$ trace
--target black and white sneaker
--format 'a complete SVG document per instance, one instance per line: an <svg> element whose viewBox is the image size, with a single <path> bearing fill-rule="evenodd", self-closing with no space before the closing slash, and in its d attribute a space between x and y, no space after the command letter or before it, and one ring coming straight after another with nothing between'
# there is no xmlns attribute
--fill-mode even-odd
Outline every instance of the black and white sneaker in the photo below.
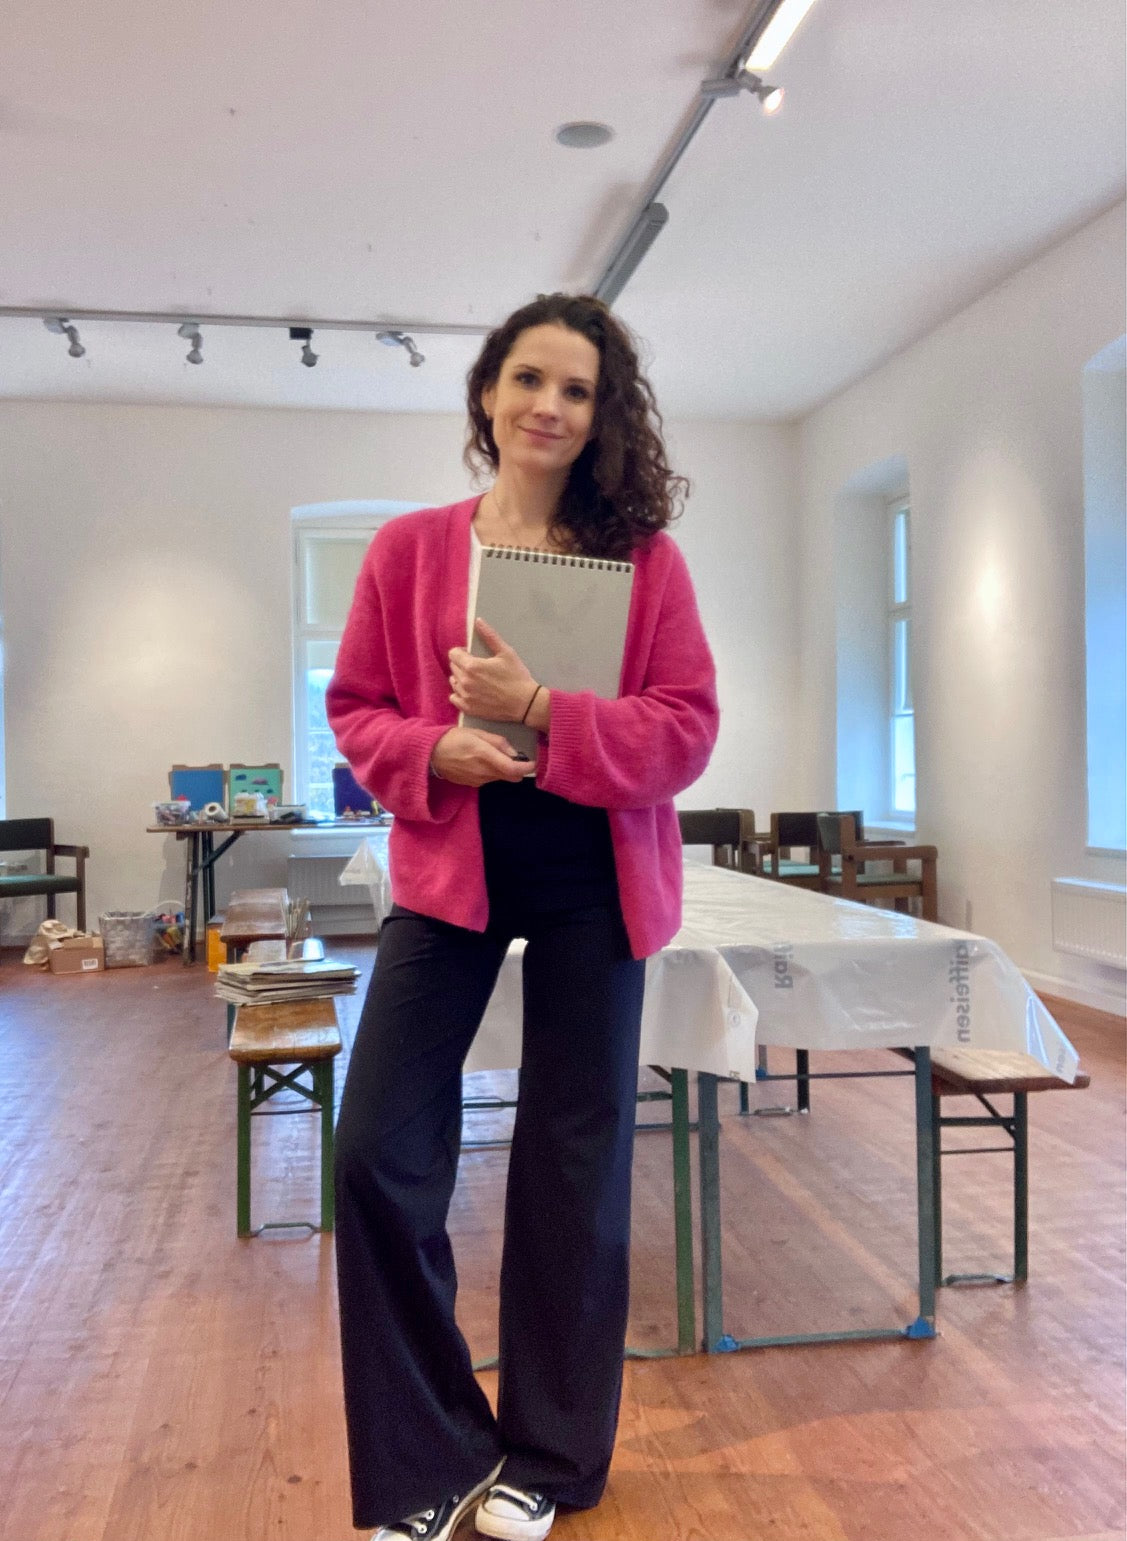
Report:
<svg viewBox="0 0 1127 1541"><path fill-rule="evenodd" d="M525 1491L502 1482L493 1484L476 1511L475 1524L479 1533L503 1541L540 1541L548 1535L555 1518L555 1503L538 1493Z"/></svg>
<svg viewBox="0 0 1127 1541"><path fill-rule="evenodd" d="M394 1524L377 1528L370 1541L450 1541L461 1520L490 1486L501 1469L502 1461L479 1483L464 1495L454 1494L434 1507L423 1510Z"/></svg>

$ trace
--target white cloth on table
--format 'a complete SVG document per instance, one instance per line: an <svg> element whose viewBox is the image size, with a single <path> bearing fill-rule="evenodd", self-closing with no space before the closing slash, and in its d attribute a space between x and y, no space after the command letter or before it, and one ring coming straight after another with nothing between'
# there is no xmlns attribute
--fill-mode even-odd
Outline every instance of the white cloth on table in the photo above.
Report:
<svg viewBox="0 0 1127 1541"><path fill-rule="evenodd" d="M1055 1074L1071 1082L1079 1065L1076 1052L1011 960L990 940L913 917L690 861L686 863L682 928L668 946L648 960L640 1062L755 1079L756 1043L817 1050L957 1046L1027 1053ZM521 959L524 943L517 940L510 950L466 1066L467 1071L519 1066L521 1033ZM340 880L367 884L379 919L390 909L385 829L369 835Z"/></svg>

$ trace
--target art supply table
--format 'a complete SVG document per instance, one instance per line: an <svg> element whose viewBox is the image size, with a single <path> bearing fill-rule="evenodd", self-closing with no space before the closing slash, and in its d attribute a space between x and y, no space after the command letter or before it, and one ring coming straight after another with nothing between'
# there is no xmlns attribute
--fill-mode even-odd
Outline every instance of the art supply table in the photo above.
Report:
<svg viewBox="0 0 1127 1541"><path fill-rule="evenodd" d="M1067 1081L1077 1074L1077 1054L1013 963L987 939L901 914L687 861L682 929L670 944L648 961L640 1062L697 1072L704 1346L709 1352L756 1346L764 1340L728 1336L723 1323L717 1088L719 1079L755 1080L758 1044L812 1050L911 1049L915 1068L885 1073L913 1077L916 1123L919 1302L916 1318L906 1325L844 1333L810 1333L787 1338L788 1342L880 1337L934 1336L935 1274L931 1176L936 1135L932 1120L930 1050L941 1045L1024 1052ZM521 1060L521 941L511 947L465 1068L469 1071L515 1067Z"/></svg>
<svg viewBox="0 0 1127 1541"><path fill-rule="evenodd" d="M298 830L350 830L358 833L378 827L375 820L305 820L297 822L271 822L261 819L220 823L148 826L145 832L174 837L185 845L184 929L181 958L185 964L195 961L197 932L202 933L215 913L215 863L244 835L259 833L282 835ZM202 925L198 924L201 897L203 910ZM216 846L216 836L224 837Z"/></svg>

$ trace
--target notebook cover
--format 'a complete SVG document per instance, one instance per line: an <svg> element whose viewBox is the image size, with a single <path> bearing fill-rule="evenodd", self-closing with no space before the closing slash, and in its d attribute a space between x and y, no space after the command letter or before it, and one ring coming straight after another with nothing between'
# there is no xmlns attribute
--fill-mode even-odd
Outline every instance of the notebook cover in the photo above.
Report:
<svg viewBox="0 0 1127 1541"><path fill-rule="evenodd" d="M550 690L590 691L607 700L618 697L634 570L631 563L514 548L475 544L471 561L468 614L469 649L475 656L491 656L487 645L475 634L473 621L480 616L518 653L536 681ZM494 722L463 713L462 724L502 734L521 752L536 760L540 737L534 729L520 724Z"/></svg>

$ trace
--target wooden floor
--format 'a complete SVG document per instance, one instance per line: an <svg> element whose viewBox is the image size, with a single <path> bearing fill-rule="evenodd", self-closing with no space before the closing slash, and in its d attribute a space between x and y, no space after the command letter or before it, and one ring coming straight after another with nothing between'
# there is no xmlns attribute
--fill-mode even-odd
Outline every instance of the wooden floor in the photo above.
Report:
<svg viewBox="0 0 1127 1541"><path fill-rule="evenodd" d="M350 1535L330 1240L294 1231L240 1243L235 1236L235 1080L208 974L173 963L99 976L52 977L22 968L8 951L0 976L0 1541L345 1541ZM1094 1012L1051 1002L1094 1078L1089 1091L1032 1098L1031 1282L1027 1288L942 1290L936 1341L859 1343L631 1363L627 1368L619 1440L608 1492L599 1510L560 1517L552 1541L1102 1541L1124 1537L1124 1024ZM733 1088L722 1089L726 1327L736 1336L905 1323L913 1315L914 1159L910 1080L817 1084L810 1117L738 1119ZM640 1135L636 1167L632 1344L657 1348L675 1341L668 1136ZM460 1313L476 1356L493 1351L504 1150L466 1152L451 1220L462 1281ZM946 1163L947 1266L958 1271L1006 1263L1010 1163L997 1155ZM303 1217L316 1211L316 1119L257 1120L255 1218ZM468 1119L467 1138L503 1129L503 1114ZM784 1087L756 1088L757 1104L781 1101ZM337 949L368 967L371 949ZM359 1000L346 1002L349 1040Z"/></svg>

